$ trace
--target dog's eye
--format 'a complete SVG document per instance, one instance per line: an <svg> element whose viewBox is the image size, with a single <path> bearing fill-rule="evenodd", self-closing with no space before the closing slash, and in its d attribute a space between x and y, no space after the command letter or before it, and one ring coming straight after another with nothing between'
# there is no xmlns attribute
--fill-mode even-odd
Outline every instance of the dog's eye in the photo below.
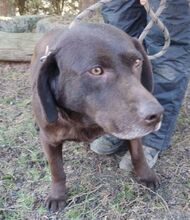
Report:
<svg viewBox="0 0 190 220"><path fill-rule="evenodd" d="M103 69L100 67L95 67L96 68L92 68L90 71L91 74L96 75L102 75L103 73Z"/></svg>
<svg viewBox="0 0 190 220"><path fill-rule="evenodd" d="M134 67L136 68L140 68L142 65L142 60L138 59L136 59L134 63Z"/></svg>

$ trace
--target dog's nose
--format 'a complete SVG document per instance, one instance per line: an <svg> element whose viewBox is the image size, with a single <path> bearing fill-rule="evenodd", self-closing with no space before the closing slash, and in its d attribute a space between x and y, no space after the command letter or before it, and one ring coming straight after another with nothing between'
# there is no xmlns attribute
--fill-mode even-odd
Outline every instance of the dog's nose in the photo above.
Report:
<svg viewBox="0 0 190 220"><path fill-rule="evenodd" d="M148 115L147 115L145 119L144 119L147 124L154 124L155 122L155 124L161 121L162 120L162 116L163 114L162 113L164 112L158 112L160 113L156 113Z"/></svg>
<svg viewBox="0 0 190 220"><path fill-rule="evenodd" d="M148 125L153 125L158 123L162 120L163 114L164 109L163 108L161 105L157 104L158 105L152 104L150 104L146 106L146 110L144 110L143 114L144 112L142 119L143 117L143 119L147 126Z"/></svg>

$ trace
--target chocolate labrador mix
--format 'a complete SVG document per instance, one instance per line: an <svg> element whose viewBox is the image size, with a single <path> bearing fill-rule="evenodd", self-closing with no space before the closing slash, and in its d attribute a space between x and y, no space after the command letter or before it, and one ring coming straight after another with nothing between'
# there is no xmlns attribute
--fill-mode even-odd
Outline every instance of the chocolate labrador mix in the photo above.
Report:
<svg viewBox="0 0 190 220"><path fill-rule="evenodd" d="M110 25L104 24L86 24L81 23L75 25L71 28L67 30L54 30L44 36L37 45L32 60L33 98L32 103L36 121L40 129L40 137L44 152L48 160L51 172L52 180L51 189L46 204L49 209L55 211L64 207L66 199L65 190L66 175L63 168L62 149L63 142L67 140L82 141L91 141L100 136L106 133L111 134L121 139L128 140L128 146L137 179L148 186L156 186L159 182L159 180L154 172L148 167L141 145L140 138L156 130L160 127L163 110L161 106L151 93L153 85L152 72L150 63L142 46L137 39L132 38L122 31Z"/></svg>

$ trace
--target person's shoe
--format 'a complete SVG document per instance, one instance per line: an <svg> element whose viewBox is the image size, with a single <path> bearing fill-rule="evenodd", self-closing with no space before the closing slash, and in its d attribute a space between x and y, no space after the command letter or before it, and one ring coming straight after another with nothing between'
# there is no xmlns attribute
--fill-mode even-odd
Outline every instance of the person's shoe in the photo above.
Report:
<svg viewBox="0 0 190 220"><path fill-rule="evenodd" d="M158 150L147 146L143 146L145 157L150 168L151 168L156 164L160 151L158 151ZM132 171L132 166L131 157L129 153L126 153L122 158L119 164L120 169L122 169L128 171Z"/></svg>
<svg viewBox="0 0 190 220"><path fill-rule="evenodd" d="M154 148L149 147L147 146L143 146L145 157L150 168L152 168L156 163L157 162L160 151Z"/></svg>
<svg viewBox="0 0 190 220"><path fill-rule="evenodd" d="M115 137L111 135L105 135L93 141L90 145L90 149L96 153L102 155L108 155L116 152L123 143L124 141Z"/></svg>

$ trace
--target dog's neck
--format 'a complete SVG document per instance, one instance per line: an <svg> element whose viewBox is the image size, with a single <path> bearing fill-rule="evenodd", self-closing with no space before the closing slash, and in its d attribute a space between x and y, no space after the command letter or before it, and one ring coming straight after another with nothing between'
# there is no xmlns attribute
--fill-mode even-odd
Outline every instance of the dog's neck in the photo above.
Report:
<svg viewBox="0 0 190 220"><path fill-rule="evenodd" d="M93 140L98 137L104 134L105 133L102 128L95 123L92 122L89 118L89 117L82 115L79 113L66 109L59 109L59 110L63 123L67 125L67 130L64 135L64 140L86 141L88 142Z"/></svg>

